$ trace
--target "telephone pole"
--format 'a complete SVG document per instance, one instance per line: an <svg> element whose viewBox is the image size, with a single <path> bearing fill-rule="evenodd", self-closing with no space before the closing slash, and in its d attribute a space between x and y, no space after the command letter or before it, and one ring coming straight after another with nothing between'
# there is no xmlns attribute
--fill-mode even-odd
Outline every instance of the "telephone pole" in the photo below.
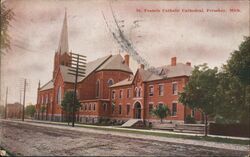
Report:
<svg viewBox="0 0 250 157"><path fill-rule="evenodd" d="M22 112L23 110L22 117L22 121L24 121L25 109L25 100L26 86L26 79L24 79L24 88L23 101L23 108Z"/></svg>
<svg viewBox="0 0 250 157"><path fill-rule="evenodd" d="M74 75L75 77L74 88L73 105L73 110L72 127L74 127L75 119L75 108L77 96L77 86L78 78L79 76L84 77L85 77L86 63L86 56L81 55L73 53L70 53L71 57L71 67L69 69L70 72L67 74Z"/></svg>
<svg viewBox="0 0 250 157"><path fill-rule="evenodd" d="M8 88L7 86L6 93L5 106L5 120L7 117L7 104L8 92Z"/></svg>

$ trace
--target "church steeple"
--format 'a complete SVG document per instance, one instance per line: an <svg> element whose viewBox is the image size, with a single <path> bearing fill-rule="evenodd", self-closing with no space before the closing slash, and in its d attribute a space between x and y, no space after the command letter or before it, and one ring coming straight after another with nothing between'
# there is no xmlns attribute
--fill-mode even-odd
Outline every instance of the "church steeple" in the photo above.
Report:
<svg viewBox="0 0 250 157"><path fill-rule="evenodd" d="M67 12L65 9L65 15L64 19L61 33L60 37L59 44L57 52L62 53L60 54L69 53L68 42L68 34L67 19Z"/></svg>
<svg viewBox="0 0 250 157"><path fill-rule="evenodd" d="M61 65L64 66L71 66L71 59L68 44L68 35L67 16L67 12L65 9L65 14L64 19L60 36L59 45L57 50L56 51L54 58L54 63L53 78L55 78L56 74L58 71Z"/></svg>

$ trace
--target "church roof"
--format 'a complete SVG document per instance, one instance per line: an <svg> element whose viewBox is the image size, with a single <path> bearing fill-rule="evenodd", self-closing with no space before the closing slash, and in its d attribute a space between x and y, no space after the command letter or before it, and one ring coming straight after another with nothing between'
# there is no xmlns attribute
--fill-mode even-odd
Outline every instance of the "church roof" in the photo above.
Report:
<svg viewBox="0 0 250 157"><path fill-rule="evenodd" d="M65 10L65 15L64 19L61 33L59 41L59 44L57 52L59 52L63 54L64 53L69 53L68 38L68 34L67 19L67 13Z"/></svg>
<svg viewBox="0 0 250 157"><path fill-rule="evenodd" d="M120 70L128 72L131 72L132 74L132 70L125 64L124 64L123 60L124 60L122 56L119 54L117 55L112 55L109 60L108 60L97 69L97 71L104 70Z"/></svg>
<svg viewBox="0 0 250 157"><path fill-rule="evenodd" d="M85 77L80 77L78 78L78 82L80 82L83 80L94 71L109 70L120 70L130 72L132 73L131 69L126 65L122 62L123 60L122 56L119 54L117 55L109 55L95 60L87 63L86 66L86 72ZM76 78L72 75L68 74L69 70L70 67L62 65L60 65L60 68L61 72L64 82L74 83L75 79Z"/></svg>
<svg viewBox="0 0 250 157"><path fill-rule="evenodd" d="M40 91L43 91L54 88L53 80L51 80L48 82L40 88Z"/></svg>

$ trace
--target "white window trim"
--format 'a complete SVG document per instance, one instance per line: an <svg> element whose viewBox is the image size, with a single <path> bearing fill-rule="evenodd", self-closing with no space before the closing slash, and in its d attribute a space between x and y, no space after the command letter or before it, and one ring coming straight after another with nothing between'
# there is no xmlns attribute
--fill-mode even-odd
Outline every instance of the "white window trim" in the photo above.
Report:
<svg viewBox="0 0 250 157"><path fill-rule="evenodd" d="M131 98L131 90L132 92L131 88L127 88L127 94L126 92L127 96L126 98ZM130 91L129 93L129 97L128 95L128 91Z"/></svg>
<svg viewBox="0 0 250 157"><path fill-rule="evenodd" d="M149 96L152 97L154 96L154 85L149 85ZM151 95L150 91L150 87L153 87L153 92L151 96L150 93Z"/></svg>
<svg viewBox="0 0 250 157"><path fill-rule="evenodd" d="M159 84L158 85L158 91L159 89L158 94L160 96L165 96L164 95L164 91L165 87L163 83ZM163 86L163 94L161 95L160 94L160 86Z"/></svg>
<svg viewBox="0 0 250 157"><path fill-rule="evenodd" d="M172 101L171 108L171 112L173 111L172 106L173 108L173 103L176 103L176 115L172 115L172 113L171 113L171 117L177 117L178 107L177 109L178 103L177 101Z"/></svg>
<svg viewBox="0 0 250 157"><path fill-rule="evenodd" d="M122 99L123 97L123 89L120 89L119 92L119 98Z"/></svg>
<svg viewBox="0 0 250 157"><path fill-rule="evenodd" d="M172 82L172 94L174 95L178 95L178 87L178 82L174 81L176 82ZM177 92L175 93L173 93L173 84L177 84L177 91L176 89Z"/></svg>

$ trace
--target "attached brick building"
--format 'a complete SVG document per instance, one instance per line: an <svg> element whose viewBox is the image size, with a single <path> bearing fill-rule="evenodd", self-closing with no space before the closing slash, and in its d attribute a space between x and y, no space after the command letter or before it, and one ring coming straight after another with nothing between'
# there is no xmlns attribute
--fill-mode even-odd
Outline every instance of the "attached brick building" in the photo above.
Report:
<svg viewBox="0 0 250 157"><path fill-rule="evenodd" d="M190 114L198 120L201 120L201 114L193 112L182 104L178 102L178 92L182 91L192 71L191 63L187 62L186 64L181 63L177 63L176 57L172 57L170 65L164 66L157 68L158 73L153 73L145 69L142 64L134 75L129 66L129 55L125 55L124 58L119 54L116 55L110 55L97 59L86 64L86 77L79 77L77 92L77 96L81 103L81 107L76 116L77 121L85 123L95 123L102 119L112 119L125 121L132 118L141 119L149 121L153 121L157 118L150 115L150 111L158 105L167 105L171 110L172 115L165 119L176 122L184 122L184 117ZM49 120L60 121L64 119L65 115L62 110L60 105L66 91L73 90L74 84L74 76L68 74L71 65L70 58L70 53L68 49L67 15L65 15L59 45L54 57L54 63L53 78L47 83L41 87L39 84L36 111L36 118Z"/></svg>

